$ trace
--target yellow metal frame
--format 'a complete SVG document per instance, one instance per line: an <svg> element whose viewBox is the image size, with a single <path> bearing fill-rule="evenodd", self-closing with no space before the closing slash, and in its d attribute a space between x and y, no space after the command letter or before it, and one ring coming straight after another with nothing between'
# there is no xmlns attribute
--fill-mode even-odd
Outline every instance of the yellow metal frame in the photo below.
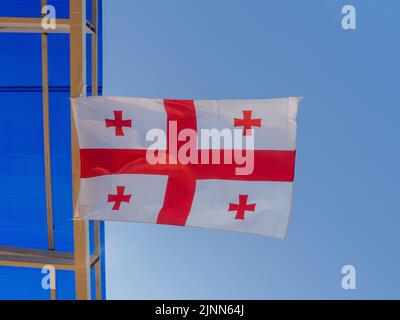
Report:
<svg viewBox="0 0 400 320"><path fill-rule="evenodd" d="M96 299L102 299L101 277L100 225L98 221L94 221L94 235L95 245L94 254L90 255L89 238L89 227L87 221L74 219L73 223L74 241L74 253L55 251L54 240L53 212L52 199L50 153L48 69L48 52L47 33L70 33L70 94L72 98L86 95L86 34L91 34L92 58L91 64L92 68L92 95L98 95L98 36L97 32L98 18L98 0L92 0L92 22L86 21L86 6L84 0L70 0L70 14L69 19L56 19L56 30L44 30L41 24L42 18L24 18L0 17L0 32L37 33L41 33L42 49L42 77L44 149L46 193L46 209L48 240L48 250L43 250L0 246L0 266L12 266L17 267L40 268L46 265L52 265L57 270L70 270L75 272L76 299L91 299L91 287L90 274L91 268L95 267ZM73 191L73 217L77 216L77 200L80 184L80 165L78 140L74 121L71 114L72 179ZM56 299L56 289L51 289L49 298ZM41 0L42 7L46 4L46 0Z"/></svg>

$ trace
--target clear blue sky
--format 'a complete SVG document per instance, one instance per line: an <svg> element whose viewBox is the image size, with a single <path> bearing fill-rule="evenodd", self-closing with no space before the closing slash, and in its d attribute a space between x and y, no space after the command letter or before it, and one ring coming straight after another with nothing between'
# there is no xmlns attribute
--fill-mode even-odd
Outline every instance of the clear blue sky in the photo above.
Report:
<svg viewBox="0 0 400 320"><path fill-rule="evenodd" d="M286 240L279 240L251 235L133 223L106 223L107 298L157 299L190 298L264 299L274 298L400 298L400 239L399 172L400 60L400 2L396 0L375 1L265 0L140 1L124 0L114 1L104 0L104 95L170 98L261 98L293 96L306 96L299 110L296 174L292 215ZM341 289L341 266L353 264L357 271L357 290L350 291ZM342 30L341 25L341 7L352 3L357 9L357 30Z"/></svg>

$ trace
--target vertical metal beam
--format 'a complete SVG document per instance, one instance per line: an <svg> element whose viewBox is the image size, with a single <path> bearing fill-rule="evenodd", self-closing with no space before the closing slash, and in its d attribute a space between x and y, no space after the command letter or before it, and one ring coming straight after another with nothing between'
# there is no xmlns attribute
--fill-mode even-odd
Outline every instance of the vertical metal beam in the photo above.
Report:
<svg viewBox="0 0 400 320"><path fill-rule="evenodd" d="M56 294L56 269L54 269L52 279L51 277L52 284L51 282L50 294L50 298L51 300L55 300L57 299Z"/></svg>
<svg viewBox="0 0 400 320"><path fill-rule="evenodd" d="M92 96L98 96L98 0L92 0L92 18L91 22L95 28L96 32L92 33L91 38L91 60L92 82ZM95 265L95 273L96 295L96 300L102 300L101 267L101 249L100 226L100 221L94 221L94 238L95 254L99 256L99 261Z"/></svg>
<svg viewBox="0 0 400 320"><path fill-rule="evenodd" d="M70 82L71 98L79 97L86 94L86 9L85 0L70 0ZM91 299L90 274L90 255L88 222L83 220L74 220L74 242L75 276L76 300ZM73 204L74 218L77 218L77 201L80 185L80 169L79 148L77 134L74 120L71 112L71 131L72 165Z"/></svg>
<svg viewBox="0 0 400 320"><path fill-rule="evenodd" d="M47 230L48 230L48 250L54 250L54 236L53 215L52 194L51 171L50 139L49 128L49 92L48 85L49 87L48 74L48 36L46 33L42 33L41 37L42 55L42 94L43 122L44 144L45 175L46 201ZM41 7L45 6L47 1L45 0L41 0Z"/></svg>
<svg viewBox="0 0 400 320"><path fill-rule="evenodd" d="M96 300L102 300L102 291L101 270L101 263L100 236L100 222L98 221L94 221L94 232L95 250L95 254L98 255L99 259L97 263L95 265L95 274L96 294Z"/></svg>
<svg viewBox="0 0 400 320"><path fill-rule="evenodd" d="M92 23L95 28L96 32L93 32L91 36L92 38L92 50L91 54L92 64L92 95L97 97L98 93L98 0L92 0Z"/></svg>

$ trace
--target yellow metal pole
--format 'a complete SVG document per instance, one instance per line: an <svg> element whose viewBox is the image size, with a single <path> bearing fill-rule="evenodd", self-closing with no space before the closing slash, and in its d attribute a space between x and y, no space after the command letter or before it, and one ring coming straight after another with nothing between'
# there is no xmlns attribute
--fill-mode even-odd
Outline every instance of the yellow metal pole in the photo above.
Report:
<svg viewBox="0 0 400 320"><path fill-rule="evenodd" d="M92 80L92 96L98 96L98 0L92 0L92 24L95 29L91 36L91 58ZM94 221L94 237L95 255L98 255L99 261L95 265L95 272L96 294L96 300L102 300L101 275L101 252L100 225L100 221Z"/></svg>
<svg viewBox="0 0 400 320"><path fill-rule="evenodd" d="M82 95L86 95L86 10L85 1L79 0L72 0L70 3L70 81L71 99ZM89 230L87 221L74 219L74 247L76 300L91 299L90 274L90 260L89 237ZM74 218L77 218L77 202L80 185L80 167L79 148L77 134L74 120L71 112L71 139L73 200Z"/></svg>
<svg viewBox="0 0 400 320"><path fill-rule="evenodd" d="M54 235L53 216L52 193L51 170L50 138L49 127L49 97L48 64L48 37L47 33L41 33L42 57L42 94L43 122L44 144L45 175L46 201L47 231L48 229L48 250L54 250ZM41 0L41 5L42 7L46 5L46 0Z"/></svg>
<svg viewBox="0 0 400 320"><path fill-rule="evenodd" d="M53 270L54 274L52 276L51 280L52 284L51 282L50 294L50 298L51 300L55 300L57 299L56 294L56 269Z"/></svg>

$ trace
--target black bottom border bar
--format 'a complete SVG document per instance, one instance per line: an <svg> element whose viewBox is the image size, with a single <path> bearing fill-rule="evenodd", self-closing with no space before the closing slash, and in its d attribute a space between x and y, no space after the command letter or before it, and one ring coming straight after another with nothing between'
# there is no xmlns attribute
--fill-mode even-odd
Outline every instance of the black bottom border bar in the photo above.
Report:
<svg viewBox="0 0 400 320"><path fill-rule="evenodd" d="M100 301L30 301L0 301L0 307L4 313L6 309L14 314L26 313L29 318L34 314L41 314L71 316L74 320L79 314L83 317L82 311L88 311L87 316L92 319L98 316L109 317L113 320L117 317L127 319L169 319L173 320L178 319L265 319L277 316L277 317L296 315L316 316L322 318L329 316L340 318L350 316L360 316L367 311L369 316L382 318L385 313L397 314L400 306L399 300L388 301L382 300L306 300L302 301L296 300L170 300Z"/></svg>

